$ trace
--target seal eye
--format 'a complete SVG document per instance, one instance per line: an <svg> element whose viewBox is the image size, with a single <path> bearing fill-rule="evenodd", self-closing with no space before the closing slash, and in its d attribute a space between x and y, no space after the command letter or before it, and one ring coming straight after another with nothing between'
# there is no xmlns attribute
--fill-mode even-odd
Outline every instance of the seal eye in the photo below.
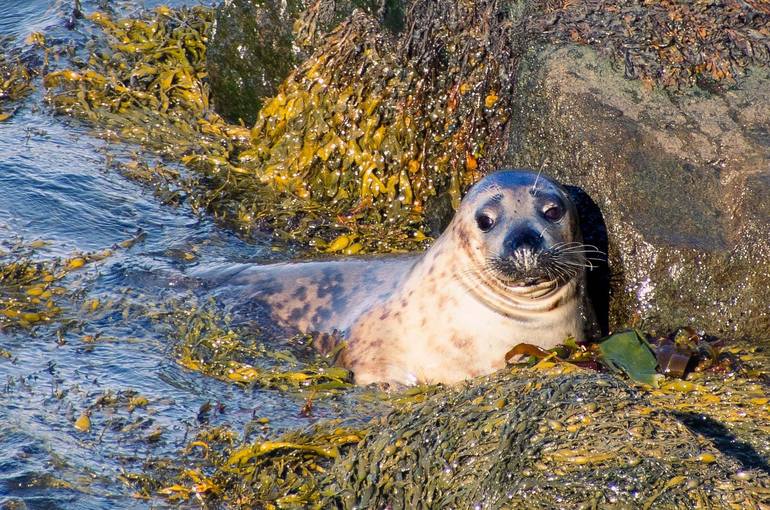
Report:
<svg viewBox="0 0 770 510"><path fill-rule="evenodd" d="M556 204L549 204L543 212L543 216L548 220L554 222L560 220L564 215L564 209L560 205Z"/></svg>
<svg viewBox="0 0 770 510"><path fill-rule="evenodd" d="M480 213L476 218L477 225L479 229L483 232L488 232L494 227L495 221L492 217L484 213Z"/></svg>

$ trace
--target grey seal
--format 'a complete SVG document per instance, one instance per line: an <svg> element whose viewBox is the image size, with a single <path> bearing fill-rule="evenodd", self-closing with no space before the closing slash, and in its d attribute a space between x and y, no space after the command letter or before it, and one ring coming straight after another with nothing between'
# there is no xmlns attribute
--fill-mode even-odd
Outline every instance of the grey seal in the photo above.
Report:
<svg viewBox="0 0 770 510"><path fill-rule="evenodd" d="M583 342L595 318L586 294L585 272L598 253L595 247L583 244L576 209L565 188L555 181L530 171L504 170L489 174L474 185L463 199L450 224L427 251L418 254L264 265L239 264L218 271L224 285L240 289L240 299L261 304L278 324L317 336L316 347L327 352L338 340L348 342L337 362L353 371L356 383L384 382L401 384L430 383L452 383L492 372L505 366L504 356L516 343L525 342L549 349L570 337Z"/></svg>

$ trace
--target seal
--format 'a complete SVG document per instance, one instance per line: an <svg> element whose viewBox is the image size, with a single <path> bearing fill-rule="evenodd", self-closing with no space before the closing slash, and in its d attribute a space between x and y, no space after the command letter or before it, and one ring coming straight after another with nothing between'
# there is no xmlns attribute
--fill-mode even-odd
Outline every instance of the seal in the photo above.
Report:
<svg viewBox="0 0 770 510"><path fill-rule="evenodd" d="M585 273L599 252L592 246L583 244L576 209L564 186L533 171L505 170L490 174L474 185L463 199L450 224L428 250L421 254L280 264L262 266L243 264L229 267L224 274L225 285L242 288L241 299L263 305L276 323L316 336L316 347L327 353L340 338L348 342L339 355L337 362L353 371L356 383L384 382L402 384L454 382L492 372L505 366L504 354L521 341L549 349L570 337L583 342L594 315L586 294Z"/></svg>

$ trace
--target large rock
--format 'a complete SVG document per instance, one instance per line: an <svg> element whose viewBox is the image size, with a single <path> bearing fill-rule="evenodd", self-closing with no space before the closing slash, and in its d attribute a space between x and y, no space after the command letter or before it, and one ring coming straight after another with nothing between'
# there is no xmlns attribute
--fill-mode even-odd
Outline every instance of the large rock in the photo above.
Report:
<svg viewBox="0 0 770 510"><path fill-rule="evenodd" d="M514 166L542 168L546 173L585 190L603 212L609 240L610 278L610 327L616 327L641 317L645 325L667 329L689 324L713 334L770 339L770 69L752 67L738 85L722 90L651 90L640 81L624 79L623 72L587 46L544 46L531 47L522 59L510 132L509 161Z"/></svg>
<svg viewBox="0 0 770 510"><path fill-rule="evenodd" d="M215 21L210 41L207 48L207 66L214 106L218 113L233 123L241 120L248 125L253 124L264 98L274 96L278 86L297 65L308 56L308 52L319 38L336 26L356 8L378 15L385 25L393 30L400 29L402 21L401 2L397 0L227 0L217 8Z"/></svg>
<svg viewBox="0 0 770 510"><path fill-rule="evenodd" d="M660 411L643 394L610 375L579 371L553 376L534 370L513 370L461 384L410 404L408 399L385 419L381 427L336 463L330 472L331 486L324 491L331 495L322 508L376 508L407 509L451 508L515 509L526 508L748 508L766 503L769 480L766 461L755 448L731 435L719 422L698 413ZM724 443L708 435L718 429ZM740 453L723 443L739 446Z"/></svg>

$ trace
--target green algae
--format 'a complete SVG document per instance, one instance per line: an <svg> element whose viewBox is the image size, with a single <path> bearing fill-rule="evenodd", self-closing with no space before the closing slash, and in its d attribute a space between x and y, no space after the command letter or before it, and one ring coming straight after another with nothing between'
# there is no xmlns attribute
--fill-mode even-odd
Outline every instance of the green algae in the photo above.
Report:
<svg viewBox="0 0 770 510"><path fill-rule="evenodd" d="M657 387L662 376L655 370L658 364L655 354L643 334L635 330L616 333L598 343L604 361L613 368L622 370L635 381Z"/></svg>

